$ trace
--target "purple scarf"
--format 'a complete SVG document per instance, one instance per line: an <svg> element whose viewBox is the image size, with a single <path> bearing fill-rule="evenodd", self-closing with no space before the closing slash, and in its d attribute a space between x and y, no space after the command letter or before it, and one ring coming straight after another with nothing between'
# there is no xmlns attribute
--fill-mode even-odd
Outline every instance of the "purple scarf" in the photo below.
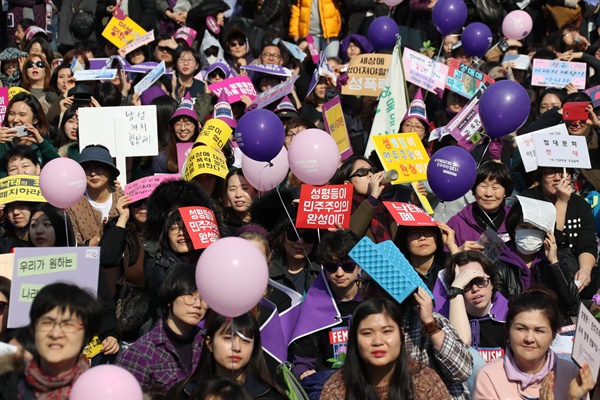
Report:
<svg viewBox="0 0 600 400"><path fill-rule="evenodd" d="M521 384L521 390L523 390L537 382L541 382L547 374L555 368L556 362L555 353L549 348L546 357L546 361L542 369L535 374L528 374L521 371L516 364L512 354L512 351L508 345L504 361L504 366L507 377L509 381L514 381Z"/></svg>

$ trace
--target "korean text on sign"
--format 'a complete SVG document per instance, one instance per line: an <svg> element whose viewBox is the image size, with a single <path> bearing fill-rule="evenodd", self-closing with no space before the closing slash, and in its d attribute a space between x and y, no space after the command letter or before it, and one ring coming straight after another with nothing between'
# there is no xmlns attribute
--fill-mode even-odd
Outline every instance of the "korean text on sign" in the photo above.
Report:
<svg viewBox="0 0 600 400"><path fill-rule="evenodd" d="M345 229L349 228L352 203L353 186L349 184L344 185L334 185L320 186L302 185L300 194L298 214L296 224L296 228L305 228L320 229L335 228L337 224L341 224Z"/></svg>
<svg viewBox="0 0 600 400"><path fill-rule="evenodd" d="M214 213L211 209L203 207L198 207L192 206L190 207L179 208L185 228L192 241L194 249L200 249L205 248L220 238L220 234Z"/></svg>
<svg viewBox="0 0 600 400"><path fill-rule="evenodd" d="M384 204L398 225L409 226L437 226L436 223L431 216L426 213L423 209L413 204L400 202L384 202Z"/></svg>
<svg viewBox="0 0 600 400"><path fill-rule="evenodd" d="M480 71L460 62L453 58L450 61L446 84L446 88L460 95L469 99L475 95L476 91L485 83L491 84L495 82L492 78Z"/></svg>
<svg viewBox="0 0 600 400"><path fill-rule="evenodd" d="M417 133L411 131L410 133L392 134L376 136L370 137L373 141L377 154L386 171L393 169L397 170L399 177L392 184L406 183L426 180L427 166L429 161L429 157Z"/></svg>
<svg viewBox="0 0 600 400"><path fill-rule="evenodd" d="M342 94L374 96L379 96L385 85L385 81L391 62L391 55L377 54L362 54L355 57L350 61L347 72L349 77L347 84L342 87Z"/></svg>
<svg viewBox="0 0 600 400"><path fill-rule="evenodd" d="M556 87L563 88L566 84L571 83L578 89L585 89L587 67L587 63L561 61L553 60L533 59L533 65L531 83L533 86Z"/></svg>

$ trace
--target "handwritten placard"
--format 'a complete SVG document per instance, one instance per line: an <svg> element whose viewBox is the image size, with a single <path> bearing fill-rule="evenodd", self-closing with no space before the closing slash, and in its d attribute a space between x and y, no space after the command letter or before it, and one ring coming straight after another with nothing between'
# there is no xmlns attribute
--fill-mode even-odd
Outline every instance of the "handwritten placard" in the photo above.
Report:
<svg viewBox="0 0 600 400"><path fill-rule="evenodd" d="M536 152L537 163L539 166L554 167L578 168L591 169L591 164L589 154L585 137L569 135L568 137L563 136L559 137L555 135L543 135L537 134L533 136L534 145Z"/></svg>
<svg viewBox="0 0 600 400"><path fill-rule="evenodd" d="M530 133L517 136L515 139L526 173L537 169L538 165L535 148L533 140L533 136L538 134L563 136L568 137L568 132L566 127L563 123Z"/></svg>
<svg viewBox="0 0 600 400"><path fill-rule="evenodd" d="M183 207L179 209L185 228L192 241L194 249L202 249L207 247L221 237L214 213L211 209L204 207L198 207L192 206L190 207Z"/></svg>
<svg viewBox="0 0 600 400"><path fill-rule="evenodd" d="M208 87L217 98L220 97L222 91L224 91L228 101L230 104L241 100L241 96L246 95L252 100L256 99L257 94L256 90L248 76L235 76L210 85Z"/></svg>
<svg viewBox="0 0 600 400"><path fill-rule="evenodd" d="M102 36L112 43L118 48L121 48L127 44L145 35L147 32L134 21L125 14L118 6L113 16L109 21L102 33Z"/></svg>
<svg viewBox="0 0 600 400"><path fill-rule="evenodd" d="M180 178L178 174L166 174L162 175L155 175L142 178L125 185L124 190L124 194L131 197L131 203L147 198L151 195L155 188L163 182L169 180L179 180Z"/></svg>
<svg viewBox="0 0 600 400"><path fill-rule="evenodd" d="M339 96L337 96L322 106L322 113L326 131L335 139L339 152L341 155L342 160L349 158L353 153L344 118L341 102Z"/></svg>
<svg viewBox="0 0 600 400"><path fill-rule="evenodd" d="M228 172L226 161L223 155L217 150L209 146L197 145L190 152L186 160L184 167L181 172L181 175L184 180L189 181L201 174L212 174L224 179Z"/></svg>
<svg viewBox="0 0 600 400"><path fill-rule="evenodd" d="M29 323L29 312L32 302L39 291L46 285L57 282L64 282L73 284L90 291L96 295L98 286L98 274L100 249L96 247L34 247L30 248L15 248L14 254L13 277L10 296L10 310L8 318L8 328L22 327Z"/></svg>
<svg viewBox="0 0 600 400"><path fill-rule="evenodd" d="M39 176L23 175L13 175L0 179L0 204L6 204L17 201L42 202L46 202L46 201L41 192L39 185Z"/></svg>
<svg viewBox="0 0 600 400"><path fill-rule="evenodd" d="M164 59L161 63L152 70L140 81L135 85L134 89L134 93L142 93L147 89L166 72L166 65Z"/></svg>
<svg viewBox="0 0 600 400"><path fill-rule="evenodd" d="M452 135L457 141L459 146L464 148L469 151L473 149L477 143L481 140L484 127L481 121L479 113L479 103L483 94L488 85L484 83L464 106L452 119L445 127L446 131Z"/></svg>
<svg viewBox="0 0 600 400"><path fill-rule="evenodd" d="M424 89L435 93L435 88L444 91L449 69L447 65L438 62L409 48L405 48L403 52L403 63L407 81L415 84Z"/></svg>
<svg viewBox="0 0 600 400"><path fill-rule="evenodd" d="M494 263L498 260L500 255L505 247L506 247L504 242L497 232L490 228L487 229L481 236L476 243L485 247L481 252L488 257Z"/></svg>
<svg viewBox="0 0 600 400"><path fill-rule="evenodd" d="M484 83L491 84L495 82L492 78L480 71L465 64L461 63L455 58L450 59L448 74L446 81L446 88L460 95L469 99L473 97L477 91Z"/></svg>
<svg viewBox="0 0 600 400"><path fill-rule="evenodd" d="M138 48L151 42L155 40L154 34L154 30L152 30L147 33L128 43L119 49L119 54L124 57L129 53Z"/></svg>
<svg viewBox="0 0 600 400"><path fill-rule="evenodd" d="M398 225L407 226L437 226L435 220L423 209L413 204L400 202L392 202L384 201L383 203L390 213Z"/></svg>
<svg viewBox="0 0 600 400"><path fill-rule="evenodd" d="M595 108L599 106L600 106L600 85L584 90L584 92L589 95L592 101L594 109Z"/></svg>
<svg viewBox="0 0 600 400"><path fill-rule="evenodd" d="M347 229L350 225L350 220L352 201L353 186L349 184L341 185L336 185L314 186L304 184L301 186L298 211L296 222L296 228L326 229L331 228L336 228L336 224L341 224L343 228Z"/></svg>
<svg viewBox="0 0 600 400"><path fill-rule="evenodd" d="M263 92L259 93L252 103L257 108L263 108L277 100L278 100L291 93L294 85L296 81L299 77L299 74L290 79L286 80L271 88Z"/></svg>
<svg viewBox="0 0 600 400"><path fill-rule="evenodd" d="M582 302L580 302L577 320L577 325L573 343L572 358L575 363L581 367L584 362L589 365L593 376L594 382L598 382L598 375L600 367L600 323Z"/></svg>
<svg viewBox="0 0 600 400"><path fill-rule="evenodd" d="M534 59L533 64L531 83L533 86L554 87L562 87L571 82L577 89L585 89L586 76L587 70L587 64L580 62L571 62L554 60Z"/></svg>
<svg viewBox="0 0 600 400"><path fill-rule="evenodd" d="M78 81L106 80L114 79L117 73L117 69L101 69L99 70L79 70L74 72L74 78Z"/></svg>
<svg viewBox="0 0 600 400"><path fill-rule="evenodd" d="M522 207L523 221L531 224L545 232L553 230L556 220L556 210L552 203L517 195L517 198Z"/></svg>
<svg viewBox="0 0 600 400"><path fill-rule="evenodd" d="M0 124L2 124L4 120L6 114L7 106L9 102L8 89L7 87L1 87L0 90Z"/></svg>
<svg viewBox="0 0 600 400"><path fill-rule="evenodd" d="M392 59L392 55L386 54L360 54L351 59L347 70L349 78L347 84L342 87L342 94L347 95L358 95L373 96L377 97L381 93L385 86L385 80L391 64Z"/></svg>
<svg viewBox="0 0 600 400"><path fill-rule="evenodd" d="M386 171L393 169L397 170L399 177L392 184L406 183L427 180L427 167L429 157L417 133L416 132L405 133L371 136L376 152Z"/></svg>

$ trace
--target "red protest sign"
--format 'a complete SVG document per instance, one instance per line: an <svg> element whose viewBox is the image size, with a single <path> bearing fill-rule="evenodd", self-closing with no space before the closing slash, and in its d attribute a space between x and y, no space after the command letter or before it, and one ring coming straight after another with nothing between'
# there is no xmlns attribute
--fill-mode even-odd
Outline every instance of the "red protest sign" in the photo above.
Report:
<svg viewBox="0 0 600 400"><path fill-rule="evenodd" d="M399 202L383 202L386 207L398 225L409 226L437 226L436 221L428 214L424 210L417 206L412 204Z"/></svg>
<svg viewBox="0 0 600 400"><path fill-rule="evenodd" d="M179 208L185 228L192 241L194 249L200 249L205 248L220 238L220 234L214 213L210 208L192 206Z"/></svg>
<svg viewBox="0 0 600 400"><path fill-rule="evenodd" d="M296 226L298 228L324 229L331 228L335 228L337 223L341 224L343 228L349 229L350 221L353 187L350 183L343 185L332 185L320 186L302 185L300 195Z"/></svg>

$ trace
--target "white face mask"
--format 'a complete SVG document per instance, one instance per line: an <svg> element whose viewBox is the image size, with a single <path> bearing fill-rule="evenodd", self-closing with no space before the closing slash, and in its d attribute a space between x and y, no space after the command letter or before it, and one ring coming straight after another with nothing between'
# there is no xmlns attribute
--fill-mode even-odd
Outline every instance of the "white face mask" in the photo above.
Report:
<svg viewBox="0 0 600 400"><path fill-rule="evenodd" d="M209 64L210 65L214 64L218 59L216 56L209 56L208 55L207 60Z"/></svg>
<svg viewBox="0 0 600 400"><path fill-rule="evenodd" d="M529 255L537 252L543 246L543 242L545 237L545 232L538 229L517 229L515 232L515 244L519 252L525 255Z"/></svg>

